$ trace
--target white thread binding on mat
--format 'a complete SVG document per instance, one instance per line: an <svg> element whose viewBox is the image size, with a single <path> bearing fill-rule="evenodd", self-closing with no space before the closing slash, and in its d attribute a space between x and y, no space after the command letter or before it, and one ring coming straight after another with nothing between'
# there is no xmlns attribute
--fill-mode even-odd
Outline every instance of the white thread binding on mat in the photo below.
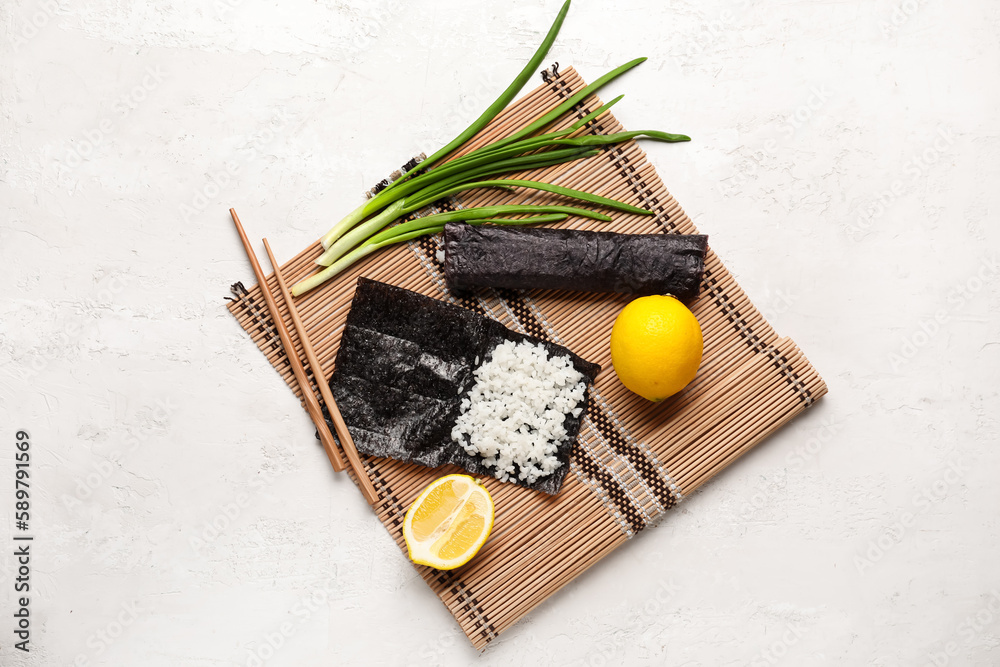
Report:
<svg viewBox="0 0 1000 667"><path fill-rule="evenodd" d="M588 478L575 460L571 460L570 465L570 470L582 484L589 488L604 506L608 514L618 525L622 533L630 540L635 534L628 522L622 514L616 507L613 501L602 487L597 483ZM577 442L582 444L582 439Z"/></svg>

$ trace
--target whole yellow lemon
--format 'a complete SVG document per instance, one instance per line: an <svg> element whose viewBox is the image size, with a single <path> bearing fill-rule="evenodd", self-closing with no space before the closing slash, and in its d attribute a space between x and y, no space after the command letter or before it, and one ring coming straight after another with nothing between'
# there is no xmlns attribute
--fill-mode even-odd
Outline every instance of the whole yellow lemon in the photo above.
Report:
<svg viewBox="0 0 1000 667"><path fill-rule="evenodd" d="M621 382L631 391L651 401L660 401L679 392L696 377L703 351L703 339L700 326L695 316L686 306L672 296L653 295L635 299L624 308L614 323L610 340L610 348L613 366Z"/></svg>

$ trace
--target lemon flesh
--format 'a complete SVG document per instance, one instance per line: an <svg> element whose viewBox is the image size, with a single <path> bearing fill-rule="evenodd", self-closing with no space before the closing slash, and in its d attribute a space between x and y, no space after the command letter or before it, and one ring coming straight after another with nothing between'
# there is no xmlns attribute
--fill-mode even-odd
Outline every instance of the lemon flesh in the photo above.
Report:
<svg viewBox="0 0 1000 667"><path fill-rule="evenodd" d="M621 382L631 391L651 401L659 401L678 393L696 377L703 351L703 339L700 325L691 311L674 297L654 295L635 299L626 306L618 316L612 329L610 347L613 366Z"/></svg>
<svg viewBox="0 0 1000 667"><path fill-rule="evenodd" d="M488 538L494 521L494 506L490 494L482 484L470 476L455 474L437 479L424 489L406 513L403 528L403 533L412 562L444 570L454 569L468 562L478 551Z"/></svg>

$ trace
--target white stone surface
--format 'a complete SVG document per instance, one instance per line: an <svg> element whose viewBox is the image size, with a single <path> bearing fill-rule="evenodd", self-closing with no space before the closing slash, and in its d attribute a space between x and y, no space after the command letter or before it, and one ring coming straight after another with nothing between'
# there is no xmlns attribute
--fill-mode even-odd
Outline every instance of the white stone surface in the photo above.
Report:
<svg viewBox="0 0 1000 667"><path fill-rule="evenodd" d="M0 662L4 665L533 665L537 664L802 665L1000 665L1000 508L997 375L1000 368L998 281L1000 7L986 0L952 3L921 0L828 3L577 1L548 60L573 65L589 79L639 54L651 60L609 88L628 95L615 112L627 126L689 133L691 144L646 146L662 177L776 328L797 341L830 384L829 397L678 508L672 516L592 569L479 655L399 552L347 479L332 475L298 403L222 306L231 281L252 279L226 211L235 205L253 237L269 236L279 257L290 257L357 202L360 192L419 150L434 149L476 116L527 60L558 7L558 1L404 2L400 0L238 1L11 0L0 7L0 279L0 389L3 429L0 448ZM13 460L16 429L30 430L32 445L32 653L13 650Z"/></svg>

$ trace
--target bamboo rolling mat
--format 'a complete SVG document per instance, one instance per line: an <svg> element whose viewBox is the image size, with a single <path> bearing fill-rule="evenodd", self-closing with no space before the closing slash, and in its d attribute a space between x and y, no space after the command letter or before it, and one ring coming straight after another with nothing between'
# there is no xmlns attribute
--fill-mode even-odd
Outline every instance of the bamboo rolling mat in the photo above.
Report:
<svg viewBox="0 0 1000 667"><path fill-rule="evenodd" d="M553 497L492 479L484 480L496 503L496 518L492 537L467 566L448 572L419 567L422 576L453 614L475 647L480 649L563 586L632 537L827 392L826 385L791 339L778 337L710 249L700 295L692 307L706 338L703 360L696 380L682 393L656 405L628 392L617 380L611 365L608 342L613 321L629 296L540 291L485 290L461 299L448 293L437 256L439 237L425 237L374 255L296 301L326 378L330 376L358 275L372 278L471 308L519 331L547 338L602 366L563 489ZM571 217L562 226L633 233L696 233L695 227L662 183L638 146L632 142L608 148L590 159L529 172L517 177L542 180L615 198L655 211L653 216L614 214L612 224ZM430 469L391 460L361 456L380 497L374 509L406 557L401 525L407 508L427 483L457 468ZM455 156L515 131L586 85L574 70L556 71L542 73L546 83L511 105ZM269 318L258 286L248 290L237 282L228 307L300 399L301 393ZM480 189L454 199L454 207L521 202L556 202L558 195ZM320 249L317 241L281 268L290 283L311 274ZM605 134L624 130L607 111L579 132ZM578 119L602 105L593 95L576 108ZM267 280L289 325L287 312L272 274ZM312 374L309 389L322 402ZM296 352L305 360L293 330Z"/></svg>

